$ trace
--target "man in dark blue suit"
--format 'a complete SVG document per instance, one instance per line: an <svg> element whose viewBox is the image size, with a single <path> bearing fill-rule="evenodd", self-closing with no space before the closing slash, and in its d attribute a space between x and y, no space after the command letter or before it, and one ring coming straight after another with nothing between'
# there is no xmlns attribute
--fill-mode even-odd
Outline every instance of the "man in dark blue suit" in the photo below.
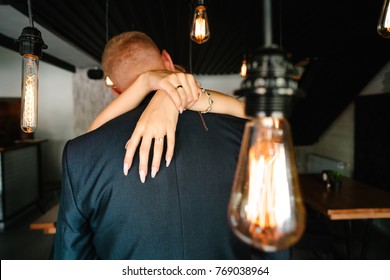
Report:
<svg viewBox="0 0 390 280"><path fill-rule="evenodd" d="M68 142L63 153L63 181L54 252L54 259L251 259L251 249L239 241L232 233L228 225L227 210L245 120L227 115L211 114L203 114L203 120L197 112L185 111L177 120L175 154L169 167L162 166L157 176L142 183L139 179L136 167L131 169L126 177L123 173L124 146L150 99L148 96L139 107L114 119L97 129ZM133 166L138 166L139 158L135 156ZM156 141L155 145L163 145Z"/></svg>
<svg viewBox="0 0 390 280"><path fill-rule="evenodd" d="M58 220L55 247L55 258L78 259L219 259L250 258L249 252L232 234L227 223L227 206L239 149L244 120L224 115L210 114L204 117L208 127L206 131L197 113L186 111L180 116L177 128L175 154L169 167L162 166L157 176L142 183L139 179L136 168L130 169L128 176L124 176L122 170L124 146L141 113L145 109L145 104L136 109L115 119L98 129L69 142L64 150L63 161L63 189Z"/></svg>

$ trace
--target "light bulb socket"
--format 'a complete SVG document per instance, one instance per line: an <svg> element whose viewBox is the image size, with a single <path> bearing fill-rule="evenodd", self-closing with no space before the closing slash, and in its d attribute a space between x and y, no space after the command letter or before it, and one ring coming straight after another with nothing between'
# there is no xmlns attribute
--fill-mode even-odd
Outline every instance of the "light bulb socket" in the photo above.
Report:
<svg viewBox="0 0 390 280"><path fill-rule="evenodd" d="M261 115L271 116L274 112L281 113L287 118L291 115L293 98L298 96L298 82L293 79L294 73L294 67L288 60L284 52L279 47L272 45L271 47L261 48L254 54L252 59L247 64L247 74L246 78L241 84L241 88L233 93L238 96L245 96L245 111L247 115L255 117Z"/></svg>
<svg viewBox="0 0 390 280"><path fill-rule="evenodd" d="M41 36L41 33L37 28L29 26L24 28L23 29L20 37L14 42L19 43L19 53L23 56L27 54L28 54L39 57L40 59L42 56L42 50L47 48L48 47L44 42Z"/></svg>
<svg viewBox="0 0 390 280"><path fill-rule="evenodd" d="M194 5L195 7L204 5L204 0L196 0L195 2L194 0Z"/></svg>
<svg viewBox="0 0 390 280"><path fill-rule="evenodd" d="M246 96L245 107L245 115L255 117L268 116L273 116L274 113L281 113L287 120L291 116L292 112L293 96L285 96L269 92L268 94L262 95L254 94L250 94Z"/></svg>

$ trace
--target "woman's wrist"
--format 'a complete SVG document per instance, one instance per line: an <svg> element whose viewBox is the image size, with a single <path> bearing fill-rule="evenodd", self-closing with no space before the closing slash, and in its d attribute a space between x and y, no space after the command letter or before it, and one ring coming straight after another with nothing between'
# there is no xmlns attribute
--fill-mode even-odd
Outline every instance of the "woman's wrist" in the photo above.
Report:
<svg viewBox="0 0 390 280"><path fill-rule="evenodd" d="M203 96L204 94L207 98L208 103L208 107L204 110L198 111L202 114L205 114L211 112L213 109L214 100L212 95L210 91L204 90L202 87L201 91Z"/></svg>
<svg viewBox="0 0 390 280"><path fill-rule="evenodd" d="M170 96L163 91L161 90L157 90L155 94L152 99L153 99L157 102L159 102L160 106L164 108L167 112L172 113L170 112L178 114L178 111L173 101Z"/></svg>
<svg viewBox="0 0 390 280"><path fill-rule="evenodd" d="M150 71L147 71L138 76L136 82L139 86L141 92L146 94L145 95L145 96L154 90L151 85L151 75Z"/></svg>

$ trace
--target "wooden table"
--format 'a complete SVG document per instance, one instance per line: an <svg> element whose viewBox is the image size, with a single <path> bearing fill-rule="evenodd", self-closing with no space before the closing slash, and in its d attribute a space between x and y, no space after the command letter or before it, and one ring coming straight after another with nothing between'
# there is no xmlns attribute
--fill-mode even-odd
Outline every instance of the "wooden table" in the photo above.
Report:
<svg viewBox="0 0 390 280"><path fill-rule="evenodd" d="M32 223L30 225L30 229L35 230L42 230L44 234L55 234L56 232L56 223L59 205L57 203L56 205Z"/></svg>
<svg viewBox="0 0 390 280"><path fill-rule="evenodd" d="M372 219L381 218L390 218L390 193L380 189L349 178L342 178L341 186L337 188L333 188L327 189L322 179L320 174L300 174L300 181L301 189L304 201L308 206L322 214L331 220L344 220L346 223L346 240L347 254L349 258L353 258L352 253L352 220L360 219L367 220L365 232L363 236L363 244L360 253L360 258L365 258L367 247L367 241L369 233L371 227Z"/></svg>
<svg viewBox="0 0 390 280"><path fill-rule="evenodd" d="M390 218L390 193L361 182L348 178L343 178L340 188L335 188L327 189L324 182L322 182L320 174L300 174L300 180L302 193L304 200L310 207L326 216L331 220L371 219L378 218Z"/></svg>

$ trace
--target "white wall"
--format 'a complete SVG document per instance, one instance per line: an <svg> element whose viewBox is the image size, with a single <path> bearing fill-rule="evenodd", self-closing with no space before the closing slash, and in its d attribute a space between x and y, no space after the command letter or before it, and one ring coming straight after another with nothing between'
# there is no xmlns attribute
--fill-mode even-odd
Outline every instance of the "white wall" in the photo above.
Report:
<svg viewBox="0 0 390 280"><path fill-rule="evenodd" d="M0 80L1 84L0 91L0 97L20 97L21 79L21 68L22 70L21 61L21 56L17 53L4 48L0 46L0 57L1 61L0 68Z"/></svg>
<svg viewBox="0 0 390 280"><path fill-rule="evenodd" d="M201 87L211 89L231 95L233 95L234 91L240 88L240 85L243 79L238 73L237 74L225 75L208 75L210 76L202 75L197 75L196 78L201 84Z"/></svg>
<svg viewBox="0 0 390 280"><path fill-rule="evenodd" d="M74 137L73 129L74 117L72 79L73 73L58 68L46 63L40 63L39 101L39 125L34 136L38 139L48 139L48 142L44 145L44 149L42 155L43 167L46 172L43 179L46 181L58 181L61 177L61 161L63 148L68 140Z"/></svg>
<svg viewBox="0 0 390 280"><path fill-rule="evenodd" d="M61 174L61 160L62 150L67 140L74 137L73 128L73 104L72 81L73 73L61 69L44 62L40 61L39 68L39 72L40 78L39 82L38 121L38 127L34 135L35 139L46 139L49 141L42 145L43 178L44 182L59 181ZM21 79L21 56L16 52L0 47L0 85L0 97L20 97Z"/></svg>

